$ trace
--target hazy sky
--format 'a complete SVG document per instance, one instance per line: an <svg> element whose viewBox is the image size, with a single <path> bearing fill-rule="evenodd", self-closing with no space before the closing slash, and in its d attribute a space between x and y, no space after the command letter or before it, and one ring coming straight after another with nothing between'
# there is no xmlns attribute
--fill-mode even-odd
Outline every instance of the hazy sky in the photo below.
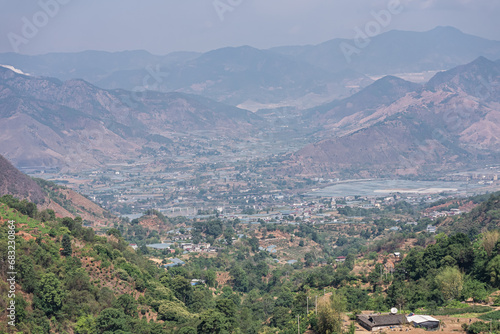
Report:
<svg viewBox="0 0 500 334"><path fill-rule="evenodd" d="M261 49L282 45L315 44L337 37L352 38L356 27L363 28L368 24L375 22L373 15L392 6L399 9L380 25L382 32L394 29L421 31L429 30L439 25L450 25L468 33L491 39L500 40L500 1L496 0L142 0L0 0L0 52L16 51L28 54L38 54L50 52L73 52L85 50L96 50L115 51L143 49L155 54L164 54L174 51L206 51L226 46L250 45Z"/></svg>

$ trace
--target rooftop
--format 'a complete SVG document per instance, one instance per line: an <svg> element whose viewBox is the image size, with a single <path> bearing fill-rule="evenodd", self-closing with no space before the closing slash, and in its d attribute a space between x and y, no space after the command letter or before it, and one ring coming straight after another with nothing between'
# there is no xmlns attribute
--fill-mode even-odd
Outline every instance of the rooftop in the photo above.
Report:
<svg viewBox="0 0 500 334"><path fill-rule="evenodd" d="M407 319L404 315L396 314L389 314L385 315L358 315L357 318L358 321L363 327L371 329L375 327L391 326L396 325L401 325L407 323Z"/></svg>

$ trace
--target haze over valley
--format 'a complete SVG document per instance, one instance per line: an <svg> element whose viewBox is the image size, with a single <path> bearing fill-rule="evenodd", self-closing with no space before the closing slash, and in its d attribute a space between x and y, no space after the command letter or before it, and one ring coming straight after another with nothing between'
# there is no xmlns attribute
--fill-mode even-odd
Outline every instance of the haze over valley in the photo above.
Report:
<svg viewBox="0 0 500 334"><path fill-rule="evenodd" d="M500 5L491 0L457 1L261 1L164 2L40 0L36 2L5 3L0 14L0 288L0 332L32 333L251 334L351 334L395 330L418 334L434 328L445 334L500 333L500 36L498 26Z"/></svg>
<svg viewBox="0 0 500 334"><path fill-rule="evenodd" d="M261 50L247 46L218 49L204 53L178 52L164 56L155 56L143 51L112 53L93 51L26 56L9 53L0 54L0 73L2 93L0 128L3 134L1 154L23 170L34 175L61 181L104 203L126 203L127 213L142 199L162 194L161 208L167 210L220 206L214 198L239 197L246 192L269 195L291 190L295 193L321 185L311 180L340 180L362 178L404 178L442 180L457 179L451 174L484 169L499 164L500 131L498 102L500 43L465 34L452 27L439 27L423 33L392 31L376 36L355 61L347 62L339 45L350 41L336 39L314 46L283 47ZM427 82L403 80L394 73L436 73ZM143 188L150 178L154 178L156 191ZM390 46L403 44L408 46L399 51ZM173 199L180 196L184 199L177 204ZM211 185L203 185L204 180L211 180ZM225 199L223 205L235 204ZM120 196L111 194L120 189Z"/></svg>

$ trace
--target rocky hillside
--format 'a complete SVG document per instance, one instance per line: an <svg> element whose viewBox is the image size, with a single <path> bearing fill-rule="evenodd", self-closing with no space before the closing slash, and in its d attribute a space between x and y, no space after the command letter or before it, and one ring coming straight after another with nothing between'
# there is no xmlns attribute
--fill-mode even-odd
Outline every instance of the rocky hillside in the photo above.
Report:
<svg viewBox="0 0 500 334"><path fill-rule="evenodd" d="M315 114L324 125L320 135L327 138L307 146L292 156L292 170L299 172L322 172L329 173L343 170L358 176L408 174L423 174L432 171L450 170L455 168L472 165L478 161L498 162L500 158L500 85L500 64L481 57L473 62L436 75L428 84L420 88L393 78L383 78L348 100L341 101L334 105L327 106ZM374 90L377 94L369 94Z"/></svg>
<svg viewBox="0 0 500 334"><path fill-rule="evenodd" d="M95 227L108 226L119 220L101 207L85 197L70 189L39 179L34 179L24 174L17 169L6 159L0 155L0 196L9 195L19 199L24 199L37 204L39 211L48 209L53 211L56 217L70 217L72 218L81 217L83 222L87 223Z"/></svg>
<svg viewBox="0 0 500 334"><path fill-rule="evenodd" d="M18 170L6 159L0 155L0 196L7 195L12 195L22 199L26 199L37 204L41 204L47 201L47 196L40 186L28 176Z"/></svg>
<svg viewBox="0 0 500 334"><path fill-rule="evenodd" d="M367 117L381 107L389 105L406 95L408 93L419 89L420 85L392 76L387 76L378 80L359 92L347 98L341 100L337 100L305 111L303 119L314 125L318 125L327 126L338 122L347 117L355 114L362 117Z"/></svg>
<svg viewBox="0 0 500 334"><path fill-rule="evenodd" d="M171 135L181 132L202 131L223 132L225 136L239 136L252 130L263 122L260 117L248 111L229 106L202 97L178 93L140 92L102 90L82 80L72 80L64 82L51 78L29 76L16 73L9 69L0 66L0 128L2 144L0 152L17 166L36 166L69 167L75 169L98 165L108 161L120 161L138 156L141 149L151 143L169 144Z"/></svg>
<svg viewBox="0 0 500 334"><path fill-rule="evenodd" d="M85 224L96 228L100 228L110 226L120 221L119 219L103 208L86 197L68 188L40 179L34 179L42 188L47 195L48 199L45 203L39 206L40 209L49 209L54 211L56 217L60 218L65 217L75 218L80 217Z"/></svg>

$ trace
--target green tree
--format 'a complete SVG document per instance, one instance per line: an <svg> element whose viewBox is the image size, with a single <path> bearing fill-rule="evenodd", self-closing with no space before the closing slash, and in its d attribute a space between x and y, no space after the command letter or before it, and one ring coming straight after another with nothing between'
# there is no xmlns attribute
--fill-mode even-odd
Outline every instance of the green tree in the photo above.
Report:
<svg viewBox="0 0 500 334"><path fill-rule="evenodd" d="M456 299L460 297L463 286L463 276L459 269L455 267L444 267L435 278L438 285L445 300L449 300Z"/></svg>
<svg viewBox="0 0 500 334"><path fill-rule="evenodd" d="M195 328L188 326L186 327L182 327L184 328L179 329L179 334L197 334L197 332Z"/></svg>
<svg viewBox="0 0 500 334"><path fill-rule="evenodd" d="M277 307L282 306L282 307L291 308L293 304L294 300L294 295L288 287L284 286L279 293L276 300L276 304L275 304Z"/></svg>
<svg viewBox="0 0 500 334"><path fill-rule="evenodd" d="M232 239L235 235L235 233L232 227L229 226L224 230L223 235L225 240L228 245L232 245L233 241Z"/></svg>
<svg viewBox="0 0 500 334"><path fill-rule="evenodd" d="M230 271L230 275L232 276L235 289L235 290L243 292L247 292L249 287L249 283L247 274L239 265L235 265Z"/></svg>
<svg viewBox="0 0 500 334"><path fill-rule="evenodd" d="M62 225L66 227L71 231L75 230L77 225L73 219L69 217L66 217L62 219Z"/></svg>
<svg viewBox="0 0 500 334"><path fill-rule="evenodd" d="M309 252L305 254L305 263L307 267L310 267L314 265L316 258L314 253L313 252Z"/></svg>
<svg viewBox="0 0 500 334"><path fill-rule="evenodd" d="M47 273L41 277L38 295L39 300L41 308L47 315L52 315L62 307L62 303L64 298L64 292L61 287L61 283L54 273Z"/></svg>
<svg viewBox="0 0 500 334"><path fill-rule="evenodd" d="M285 328L288 323L292 318L291 316L290 309L285 307L275 307L273 314L273 316L271 319L271 325L278 328L283 329Z"/></svg>
<svg viewBox="0 0 500 334"><path fill-rule="evenodd" d="M20 275L21 279L22 286L24 291L28 293L31 293L35 291L38 285L38 282L36 272L35 272L32 259L25 255L22 255L19 260L17 264L17 270Z"/></svg>
<svg viewBox="0 0 500 334"><path fill-rule="evenodd" d="M344 264L344 266L348 268L348 269L352 271L354 267L356 258L355 254L349 253L346 258Z"/></svg>
<svg viewBox="0 0 500 334"><path fill-rule="evenodd" d="M146 289L147 285L145 281L141 278L137 278L135 282L135 287L137 291L142 292Z"/></svg>
<svg viewBox="0 0 500 334"><path fill-rule="evenodd" d="M132 295L126 294L122 294L122 295L112 303L113 308L122 309L125 314L132 317L136 317L137 315L137 302Z"/></svg>
<svg viewBox="0 0 500 334"><path fill-rule="evenodd" d="M179 322L184 322L190 318L190 314L183 306L183 305L178 302L168 301L163 301L160 305L158 311L158 318L161 320Z"/></svg>
<svg viewBox="0 0 500 334"><path fill-rule="evenodd" d="M491 284L496 287L500 287L500 255L497 255L489 262L486 268L486 270L489 275Z"/></svg>
<svg viewBox="0 0 500 334"><path fill-rule="evenodd" d="M465 299L473 298L473 302L482 302L488 299L488 292L485 283L481 282L470 277L467 277L464 282L462 294Z"/></svg>
<svg viewBox="0 0 500 334"><path fill-rule="evenodd" d="M228 298L221 298L216 301L216 309L223 314L226 318L228 322L228 329L232 332L232 328L236 325L236 318L235 320L236 312L236 306L232 300Z"/></svg>
<svg viewBox="0 0 500 334"><path fill-rule="evenodd" d="M197 334L229 334L228 328L228 324L227 320L224 315L220 312L216 310L211 309L202 313L200 317L201 321L197 328Z"/></svg>
<svg viewBox="0 0 500 334"><path fill-rule="evenodd" d="M96 331L96 319L90 314L85 316L81 316L77 321L74 327L74 330L75 334L94 334Z"/></svg>
<svg viewBox="0 0 500 334"><path fill-rule="evenodd" d="M107 231L107 235L111 235L117 237L115 238L119 238L122 237L121 233L118 229L114 228L111 229Z"/></svg>
<svg viewBox="0 0 500 334"><path fill-rule="evenodd" d="M214 270L210 269L205 272L205 279L207 286L212 287L214 287L216 283L216 273Z"/></svg>
<svg viewBox="0 0 500 334"><path fill-rule="evenodd" d="M15 297L15 308L16 316L15 320L16 324L18 324L26 320L28 313L27 315L26 306L28 305L21 294L16 294Z"/></svg>
<svg viewBox="0 0 500 334"><path fill-rule="evenodd" d="M63 249L61 253L64 256L71 256L72 254L72 249L70 237L66 234L64 234L62 238L62 247Z"/></svg>
<svg viewBox="0 0 500 334"><path fill-rule="evenodd" d="M259 239L255 237L253 237L248 240L249 245L250 245L253 252L258 252L259 248Z"/></svg>
<svg viewBox="0 0 500 334"><path fill-rule="evenodd" d="M77 291L87 290L87 291L91 289L90 279L85 269L83 268L79 268L70 271L67 275L65 281L65 285L67 290L79 290Z"/></svg>
<svg viewBox="0 0 500 334"><path fill-rule="evenodd" d="M189 303L191 301L192 295L192 287L189 281L185 278L179 275L177 275L172 280L171 279L170 286L174 292L177 298L185 303Z"/></svg>
<svg viewBox="0 0 500 334"><path fill-rule="evenodd" d="M212 291L206 288L196 288L198 289L194 289L192 301L189 306L190 311L196 313L201 312L214 306L214 303Z"/></svg>
<svg viewBox="0 0 500 334"><path fill-rule="evenodd" d="M497 242L499 241L500 237L500 233L497 229L493 231L489 231L484 233L481 240L482 245L488 256L491 256Z"/></svg>
<svg viewBox="0 0 500 334"><path fill-rule="evenodd" d="M107 308L102 311L99 315L96 320L96 328L98 333L110 332L111 333L122 331L127 331L128 327L125 315L122 310L117 309L113 308Z"/></svg>
<svg viewBox="0 0 500 334"><path fill-rule="evenodd" d="M318 303L318 313L317 332L320 334L325 334L342 333L342 314L345 310L345 302L340 295L333 294L329 300L321 299Z"/></svg>

